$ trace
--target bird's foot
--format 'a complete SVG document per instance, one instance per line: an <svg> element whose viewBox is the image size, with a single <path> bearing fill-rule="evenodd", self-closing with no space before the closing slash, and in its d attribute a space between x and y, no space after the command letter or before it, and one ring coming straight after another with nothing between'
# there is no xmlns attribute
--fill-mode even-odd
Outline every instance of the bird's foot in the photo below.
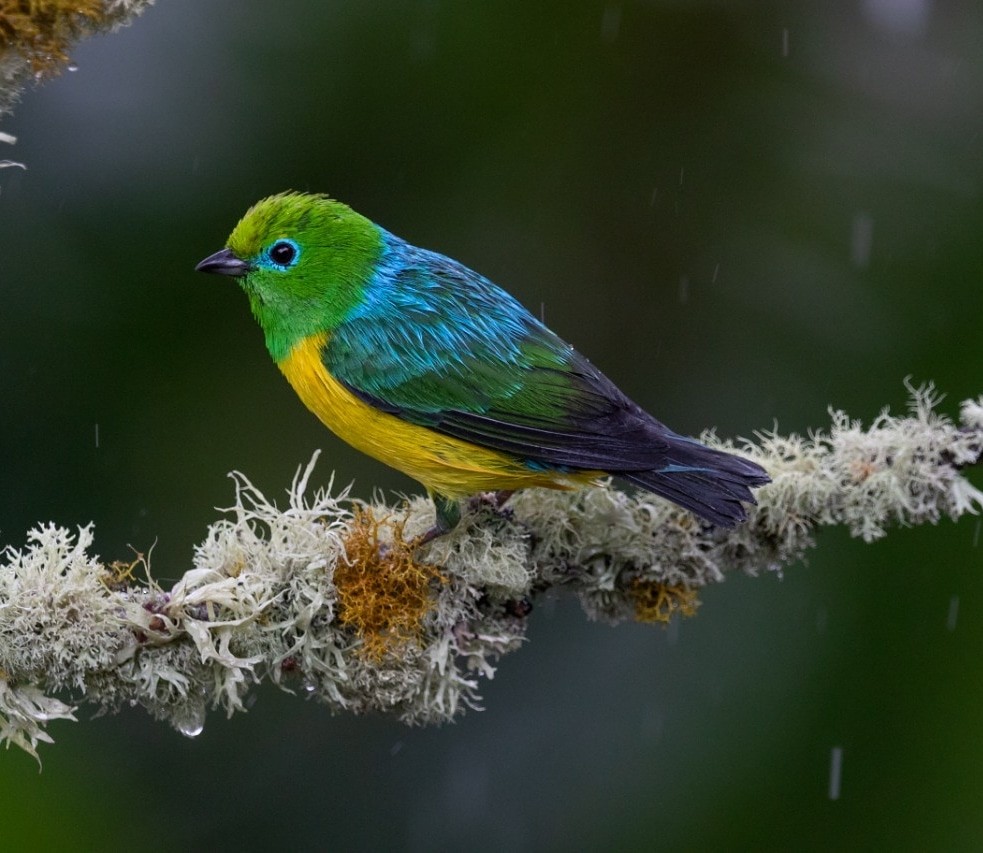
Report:
<svg viewBox="0 0 983 853"><path fill-rule="evenodd" d="M411 547L415 549L423 546L448 533L457 526L461 518L461 507L458 501L447 498L437 494L433 494L436 516L434 525L412 541Z"/></svg>
<svg viewBox="0 0 983 853"><path fill-rule="evenodd" d="M438 524L436 524L423 533L413 539L410 544L410 548L415 549L421 547L450 532L450 528L445 528Z"/></svg>
<svg viewBox="0 0 983 853"><path fill-rule="evenodd" d="M435 524L412 541L412 548L419 548L450 532L460 523L462 512L461 503L439 495L433 495L436 513ZM495 515L506 518L511 518L511 511L502 507L513 495L515 490L500 490L480 493L469 498L466 505L469 513L476 513L484 509L490 509Z"/></svg>

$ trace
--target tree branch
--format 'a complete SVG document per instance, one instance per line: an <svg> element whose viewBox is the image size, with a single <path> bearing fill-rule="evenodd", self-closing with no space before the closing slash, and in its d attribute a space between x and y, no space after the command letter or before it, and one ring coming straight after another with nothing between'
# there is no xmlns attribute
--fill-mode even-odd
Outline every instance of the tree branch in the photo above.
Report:
<svg viewBox="0 0 983 853"><path fill-rule="evenodd" d="M0 118L11 112L24 86L28 83L57 75L69 62L68 52L73 42L94 34L111 31L129 23L149 6L154 0L33 0L28 5L19 0L0 0Z"/></svg>
<svg viewBox="0 0 983 853"><path fill-rule="evenodd" d="M907 418L882 413L868 429L833 410L830 430L805 437L767 432L737 446L704 436L713 445L737 450L764 465L774 481L761 489L747 524L728 530L712 527L651 494L626 494L607 483L575 492L526 490L500 512L491 502L472 501L458 530L418 550L409 541L433 523L433 507L420 497L398 507L364 504L328 487L311 493L308 485L318 454L295 478L281 511L241 474L234 473L235 503L196 549L193 567L170 590L133 578L137 562L104 564L91 555L92 526L72 532L49 524L30 530L25 548L5 550L0 571L0 739L35 753L49 719L75 719L61 694L111 710L137 703L189 736L201 732L207 707L241 711L247 692L265 677L281 688L317 698L334 711L390 713L406 723L438 723L479 704L478 681L493 674L498 657L519 647L525 634L532 597L561 586L578 595L589 618L667 621L675 612L693 613L698 589L736 570L751 575L782 569L800 560L819 526L842 525L867 542L878 538L892 525L912 525L977 512L983 496L960 472L983 457L983 399L963 402L958 425L935 411L938 401L930 387L913 390Z"/></svg>

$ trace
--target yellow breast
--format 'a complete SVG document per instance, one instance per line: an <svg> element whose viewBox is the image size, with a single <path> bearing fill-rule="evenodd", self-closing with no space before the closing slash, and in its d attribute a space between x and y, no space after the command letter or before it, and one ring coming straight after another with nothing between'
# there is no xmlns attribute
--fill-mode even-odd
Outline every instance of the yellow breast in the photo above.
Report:
<svg viewBox="0 0 983 853"><path fill-rule="evenodd" d="M564 489L593 480L597 475L592 472L580 472L572 475L532 470L520 461L505 454L444 435L378 410L357 398L327 372L321 360L321 351L329 336L325 333L303 339L278 366L303 402L329 429L352 446L421 482L429 491L453 498L469 496L477 492L538 486Z"/></svg>

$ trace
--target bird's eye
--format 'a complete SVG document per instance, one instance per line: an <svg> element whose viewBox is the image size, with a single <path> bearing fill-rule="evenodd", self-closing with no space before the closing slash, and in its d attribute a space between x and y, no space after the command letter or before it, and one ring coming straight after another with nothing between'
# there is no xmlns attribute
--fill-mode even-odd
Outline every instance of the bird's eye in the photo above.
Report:
<svg viewBox="0 0 983 853"><path fill-rule="evenodd" d="M292 266L297 262L300 253L298 245L294 241L284 239L276 241L269 249L268 254L271 261L278 267L285 269Z"/></svg>

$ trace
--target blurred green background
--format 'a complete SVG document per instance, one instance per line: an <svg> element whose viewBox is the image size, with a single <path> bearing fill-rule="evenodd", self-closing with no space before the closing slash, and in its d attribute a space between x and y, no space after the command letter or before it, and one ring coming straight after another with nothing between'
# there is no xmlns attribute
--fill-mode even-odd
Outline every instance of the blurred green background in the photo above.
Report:
<svg viewBox="0 0 983 853"><path fill-rule="evenodd" d="M245 207L263 195L288 188L329 192L410 241L454 256L508 288L657 416L685 433L715 424L724 436L825 425L830 403L868 421L885 405L904 408L903 376L936 380L953 415L960 399L982 393L983 239L983 10L977 2L874 0L853 3L531 2L163 0L128 29L78 46L75 71L30 92L2 129L20 138L11 155L29 167L0 173L0 540L18 547L32 523L96 524L97 552L109 560L153 548L152 569L166 583L188 568L193 546L233 495L227 471L242 469L269 495L282 494L297 466L324 447L318 482L355 480L357 495L417 486L341 445L301 406L268 358L243 296L231 282L193 273L195 262L220 247ZM186 849L629 850L979 850L983 845L981 525L972 520L897 532L870 546L826 530L808 561L777 577L735 578L706 593L698 617L667 629L589 624L571 599L538 603L527 644L484 687L487 709L438 730L407 729L382 718L330 717L320 706L264 688L250 713L229 721L212 713L202 736L190 741L137 711L51 727L58 744L42 748L44 772L18 750L0 755L4 849L107 849L167 843ZM828 798L832 749L843 749L841 797Z"/></svg>

